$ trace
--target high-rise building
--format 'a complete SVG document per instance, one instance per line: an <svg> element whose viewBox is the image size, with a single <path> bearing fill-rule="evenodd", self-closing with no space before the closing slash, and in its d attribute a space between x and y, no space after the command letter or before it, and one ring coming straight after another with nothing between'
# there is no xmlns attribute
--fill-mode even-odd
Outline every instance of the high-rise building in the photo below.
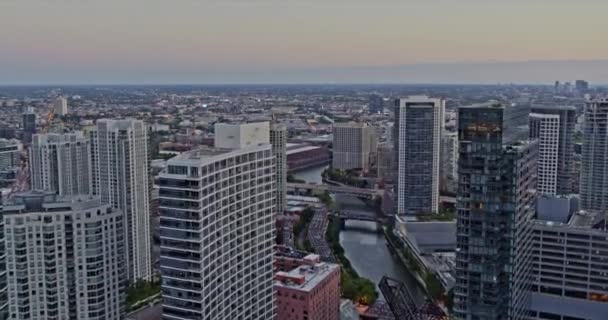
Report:
<svg viewBox="0 0 608 320"><path fill-rule="evenodd" d="M533 224L532 279L530 313L528 319L541 320L551 319L570 320L604 320L608 314L608 233L605 227L605 217L599 212L583 212L573 214L567 222L545 221L537 221Z"/></svg>
<svg viewBox="0 0 608 320"><path fill-rule="evenodd" d="M458 136L457 132L444 132L442 136L441 159L441 190L452 194L456 193L458 182L457 166L458 154Z"/></svg>
<svg viewBox="0 0 608 320"><path fill-rule="evenodd" d="M90 141L84 136L82 132L72 132L74 133L56 134L37 134L33 136L32 143L29 149L29 161L31 184L33 190L54 192L59 195L85 195L90 193Z"/></svg>
<svg viewBox="0 0 608 320"><path fill-rule="evenodd" d="M534 216L536 199L536 175L537 141L527 142L528 133L521 130L519 123L528 121L528 115L520 111L518 106L503 106L497 102L459 108L459 144L457 210L456 284L454 290L454 319L463 320L481 319L488 320L523 320L529 303L531 256L531 220Z"/></svg>
<svg viewBox="0 0 608 320"><path fill-rule="evenodd" d="M277 298L277 320L313 319L318 320L335 320L339 319L340 313L340 266L337 264L325 263L321 262L318 255L310 255L303 258L303 263L294 269L287 271L279 271L275 276L275 287Z"/></svg>
<svg viewBox="0 0 608 320"><path fill-rule="evenodd" d="M64 116L68 114L68 108L67 101L68 100L63 97L58 97L54 102L54 114L58 116Z"/></svg>
<svg viewBox="0 0 608 320"><path fill-rule="evenodd" d="M585 93L589 88L589 84L587 81L583 80L576 80L575 83L575 87L578 93Z"/></svg>
<svg viewBox="0 0 608 320"><path fill-rule="evenodd" d="M160 237L161 241L160 264L162 279L163 319L185 319L208 320L223 319L268 320L274 319L275 308L273 286L273 265L274 219L276 187L272 150L270 144L260 144L238 149L201 149L184 153L169 160L166 171L159 175L160 191Z"/></svg>
<svg viewBox="0 0 608 320"><path fill-rule="evenodd" d="M22 116L22 130L23 134L22 139L24 143L30 143L32 138L32 135L36 133L36 114L31 110L27 110Z"/></svg>
<svg viewBox="0 0 608 320"><path fill-rule="evenodd" d="M393 181L394 179L393 175L394 169L394 160L393 145L389 143L380 143L377 148L376 165L377 173L377 177L386 181Z"/></svg>
<svg viewBox="0 0 608 320"><path fill-rule="evenodd" d="M539 151L538 176L539 192L549 194L567 195L574 192L573 185L578 178L574 173L574 133L576 121L576 108L569 106L535 106L531 108L530 121L530 138L539 140Z"/></svg>
<svg viewBox="0 0 608 320"><path fill-rule="evenodd" d="M4 320L8 319L8 302L7 282L6 280L7 274L6 245L6 239L4 227L3 209L3 203L2 194L0 194L0 320Z"/></svg>
<svg viewBox="0 0 608 320"><path fill-rule="evenodd" d="M270 142L272 146L273 154L275 158L277 191L277 195L276 199L277 203L277 213L282 214L286 208L286 199L287 169L287 151L286 147L287 141L287 129L284 124L276 123L272 123L270 127Z"/></svg>
<svg viewBox="0 0 608 320"><path fill-rule="evenodd" d="M60 198L53 193L35 192L17 194L11 203L5 203L3 210L4 229L6 238L6 262L10 319L18 320L27 319L82 319L117 320L122 319L125 288L124 273L123 213L114 210L108 205L102 205L99 199L88 196Z"/></svg>
<svg viewBox="0 0 608 320"><path fill-rule="evenodd" d="M400 215L409 215L421 213L437 212L439 204L440 153L444 118L445 101L441 99L431 98L424 96L412 96L407 98L396 100L395 105L394 147L396 160L395 161L397 179L395 184L396 206L396 213Z"/></svg>
<svg viewBox="0 0 608 320"><path fill-rule="evenodd" d="M370 114L376 114L383 113L383 98L380 96L376 94L372 94L369 98L368 108Z"/></svg>
<svg viewBox="0 0 608 320"><path fill-rule="evenodd" d="M23 147L20 141L13 139L4 139L0 138L0 172L14 168L20 166L20 158Z"/></svg>
<svg viewBox="0 0 608 320"><path fill-rule="evenodd" d="M580 184L581 208L587 210L598 210L603 211L608 209L608 174L608 139L608 97L588 99L585 104L584 114L582 158L580 180Z"/></svg>
<svg viewBox="0 0 608 320"><path fill-rule="evenodd" d="M132 119L117 120L99 119L97 123L95 130L91 131L91 169L92 193L101 197L102 202L109 204L114 208L120 209L124 213L126 263L129 281L134 281L138 279L151 280L151 244L149 208L148 160L146 127L143 121Z"/></svg>
<svg viewBox="0 0 608 320"><path fill-rule="evenodd" d="M238 149L261 144L268 144L270 140L270 127L269 122L257 122L253 123L241 123L237 124L217 123L214 128L215 132L214 145L217 148Z"/></svg>
<svg viewBox="0 0 608 320"><path fill-rule="evenodd" d="M360 169L365 171L369 169L369 161L372 144L372 128L364 123L357 123L352 122L348 123L335 123L333 126L333 156L332 167L339 170Z"/></svg>

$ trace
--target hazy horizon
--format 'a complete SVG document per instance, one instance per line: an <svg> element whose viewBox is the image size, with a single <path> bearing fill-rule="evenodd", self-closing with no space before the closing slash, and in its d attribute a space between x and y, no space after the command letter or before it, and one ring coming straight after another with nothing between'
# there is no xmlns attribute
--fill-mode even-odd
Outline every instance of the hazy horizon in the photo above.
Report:
<svg viewBox="0 0 608 320"><path fill-rule="evenodd" d="M475 0L398 1L330 0L293 1L289 0L184 0L78 1L11 0L0 2L0 84L163 84L194 83L200 84L231 83L479 83L545 83L586 79L593 83L608 83L608 47L605 40L608 21L605 17L608 1L586 0L575 2L563 0L515 0L502 2Z"/></svg>

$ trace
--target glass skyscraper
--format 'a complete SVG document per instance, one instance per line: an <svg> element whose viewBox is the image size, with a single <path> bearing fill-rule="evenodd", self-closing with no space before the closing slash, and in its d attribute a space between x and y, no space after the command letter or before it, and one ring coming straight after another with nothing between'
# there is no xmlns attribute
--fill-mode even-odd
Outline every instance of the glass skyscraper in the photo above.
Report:
<svg viewBox="0 0 608 320"><path fill-rule="evenodd" d="M527 141L527 126L528 116L523 105L514 105L505 106L499 103L490 103L459 108L459 146L457 208L458 212L455 298L454 315L457 320L511 320L524 319L529 299L531 256L531 235L530 222L534 214L536 179L537 143Z"/></svg>

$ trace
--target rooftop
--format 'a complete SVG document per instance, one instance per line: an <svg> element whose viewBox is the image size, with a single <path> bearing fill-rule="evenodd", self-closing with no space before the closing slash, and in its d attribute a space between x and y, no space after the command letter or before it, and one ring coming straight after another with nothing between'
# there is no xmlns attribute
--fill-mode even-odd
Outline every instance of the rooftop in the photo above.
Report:
<svg viewBox="0 0 608 320"><path fill-rule="evenodd" d="M313 265L302 265L288 272L278 272L275 276L275 288L287 288L307 292L309 292L314 289L328 276L340 268L339 265L321 262ZM309 258L310 255L304 258L305 259Z"/></svg>

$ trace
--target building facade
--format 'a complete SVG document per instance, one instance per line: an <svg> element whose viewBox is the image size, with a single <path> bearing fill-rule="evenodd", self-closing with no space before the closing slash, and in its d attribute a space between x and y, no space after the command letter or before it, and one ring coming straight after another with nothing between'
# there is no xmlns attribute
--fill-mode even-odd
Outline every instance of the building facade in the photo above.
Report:
<svg viewBox="0 0 608 320"><path fill-rule="evenodd" d="M274 286L277 298L277 320L337 320L340 316L340 266L336 264L322 263L318 255L309 255L304 258L302 264L291 270L287 271L280 271L276 273Z"/></svg>
<svg viewBox="0 0 608 320"><path fill-rule="evenodd" d="M239 149L203 149L187 152L169 160L167 170L159 175L160 191L160 237L161 241L160 264L162 279L163 319L213 320L217 319L274 320L275 307L273 285L274 213L276 209L276 189L274 160L270 143Z"/></svg>
<svg viewBox="0 0 608 320"><path fill-rule="evenodd" d="M21 154L23 147L20 141L13 139L0 139L0 172L13 169L20 166Z"/></svg>
<svg viewBox="0 0 608 320"><path fill-rule="evenodd" d="M102 205L99 199L87 196L79 197L58 198L54 193L32 192L16 195L12 202L4 205L3 215L6 244L7 277L10 320L35 319L59 320L66 319L107 320L122 319L125 288L123 226L122 213L114 210L108 205Z"/></svg>
<svg viewBox="0 0 608 320"><path fill-rule="evenodd" d="M22 139L24 143L30 143L32 138L32 135L36 133L36 118L37 118L36 114L32 112L34 111L28 110L22 115L22 133L23 131Z"/></svg>
<svg viewBox="0 0 608 320"><path fill-rule="evenodd" d="M454 317L460 320L515 320L524 319L529 301L531 257L531 235L530 222L534 215L536 179L537 142L526 142L528 134L516 125L523 118L527 123L527 114L512 110L497 103L490 103L459 108L459 143L457 212L456 284L454 290Z"/></svg>
<svg viewBox="0 0 608 320"><path fill-rule="evenodd" d="M598 212L583 212L576 213L565 223L550 221L535 221L533 225L532 278L530 314L529 319L548 320L604 320L608 314L608 233L604 227L604 216Z"/></svg>
<svg viewBox="0 0 608 320"><path fill-rule="evenodd" d="M445 101L441 99L430 98L425 96L413 96L395 101L395 109L394 143L396 174L397 178L395 186L396 204L396 213L402 215L411 215L421 213L437 212L439 204L440 153L444 118Z"/></svg>
<svg viewBox="0 0 608 320"><path fill-rule="evenodd" d="M458 158L458 132L444 132L442 136L441 161L441 174L440 189L444 192L455 194L457 190L458 180L457 168L458 168L457 162Z"/></svg>
<svg viewBox="0 0 608 320"><path fill-rule="evenodd" d="M75 133L55 134L35 134L32 139L32 144L29 149L29 161L31 185L32 190L47 191L66 196L69 195L85 195L90 193L90 141L84 136L82 132L73 132Z"/></svg>
<svg viewBox="0 0 608 320"><path fill-rule="evenodd" d="M219 148L235 149L244 148L261 144L268 144L270 140L270 126L269 122L256 122L252 123L241 123L237 124L217 123L214 127L215 134L214 139L214 147Z"/></svg>
<svg viewBox="0 0 608 320"><path fill-rule="evenodd" d="M602 211L608 209L608 179L605 178L608 174L608 139L608 97L590 99L585 102L583 132L583 141L580 183L581 208L587 210L598 210Z"/></svg>
<svg viewBox="0 0 608 320"><path fill-rule="evenodd" d="M272 123L270 126L270 141L275 159L276 171L277 195L276 199L277 203L277 213L282 214L286 208L286 195L287 173L288 169L287 164L287 129L284 124Z"/></svg>
<svg viewBox="0 0 608 320"><path fill-rule="evenodd" d="M102 202L109 204L114 208L120 209L124 213L126 247L125 247L128 278L132 282L138 279L150 281L152 276L151 265L151 244L149 208L148 157L148 148L146 127L143 121L132 119L116 120L100 119L90 136L91 144L91 165L92 193L101 197Z"/></svg>
<svg viewBox="0 0 608 320"><path fill-rule="evenodd" d="M368 108L370 114L379 114L383 113L383 102L384 102L382 97L376 94L372 94L369 98Z"/></svg>
<svg viewBox="0 0 608 320"><path fill-rule="evenodd" d="M574 136L576 120L576 108L569 106L533 106L531 109L530 122L530 136L535 139L539 139L539 189L543 180L549 181L543 183L542 187L546 189L549 182L550 190L554 190L555 194L564 195L575 193L574 185L579 179L574 170ZM558 122L557 130L555 127L556 122ZM542 165L546 169L541 169ZM555 187L552 186L554 180Z"/></svg>
<svg viewBox="0 0 608 320"><path fill-rule="evenodd" d="M332 168L340 170L359 169L366 171L369 169L369 160L372 147L372 128L364 123L335 123L333 126L333 153Z"/></svg>

